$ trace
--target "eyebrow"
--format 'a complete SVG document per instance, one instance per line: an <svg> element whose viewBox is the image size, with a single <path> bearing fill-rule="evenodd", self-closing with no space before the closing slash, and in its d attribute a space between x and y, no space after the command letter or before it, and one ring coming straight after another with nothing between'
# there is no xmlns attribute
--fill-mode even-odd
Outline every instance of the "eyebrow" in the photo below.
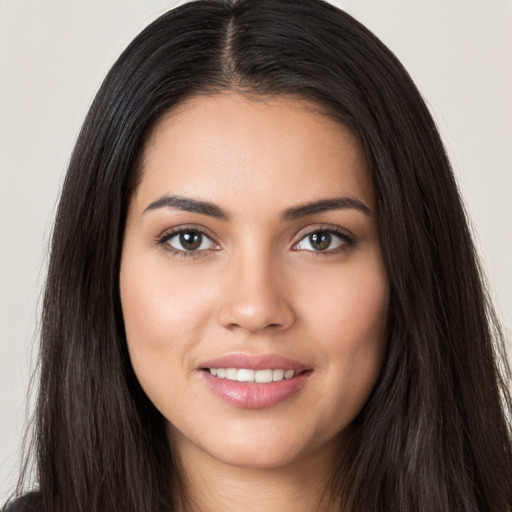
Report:
<svg viewBox="0 0 512 512"><path fill-rule="evenodd" d="M308 203L282 211L281 219L285 221L290 221L314 214L332 210L355 209L367 215L371 215L371 210L363 203L357 199L349 197L339 197L337 198L325 199ZM225 221L230 220L230 215L220 207L211 202L193 199L181 196L172 196L164 195L147 206L143 213L160 208L176 208L181 210L210 216Z"/></svg>
<svg viewBox="0 0 512 512"><path fill-rule="evenodd" d="M213 203L180 196L171 196L165 195L149 204L144 211L144 213L153 210L161 208L176 208L181 210L210 216L222 220L229 220L229 214Z"/></svg>
<svg viewBox="0 0 512 512"><path fill-rule="evenodd" d="M296 220L306 216L327 211L334 210L355 209L367 215L371 215L371 210L364 203L357 199L349 197L338 197L336 198L326 199L308 203L285 210L281 215L281 219L287 221Z"/></svg>

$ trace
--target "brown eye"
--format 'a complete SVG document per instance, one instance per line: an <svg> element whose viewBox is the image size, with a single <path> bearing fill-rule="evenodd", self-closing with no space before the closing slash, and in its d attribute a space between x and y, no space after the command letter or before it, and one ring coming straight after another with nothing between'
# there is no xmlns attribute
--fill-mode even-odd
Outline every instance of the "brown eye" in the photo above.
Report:
<svg viewBox="0 0 512 512"><path fill-rule="evenodd" d="M167 237L164 242L177 252L196 252L215 248L216 244L207 236L203 233L197 230L187 229L175 233Z"/></svg>
<svg viewBox="0 0 512 512"><path fill-rule="evenodd" d="M182 247L186 250L194 250L198 249L201 245L202 239L203 238L202 234L194 231L190 231L188 232L182 232L179 236L179 241Z"/></svg>
<svg viewBox="0 0 512 512"><path fill-rule="evenodd" d="M317 232L309 235L309 240L310 244L315 250L322 251L328 249L331 244L332 237L330 233L326 232Z"/></svg>
<svg viewBox="0 0 512 512"><path fill-rule="evenodd" d="M347 235L344 234L326 230L318 230L308 234L301 239L295 247L295 250L300 250L316 252L334 252L336 249L341 248L345 245L350 245L353 243L351 238Z"/></svg>

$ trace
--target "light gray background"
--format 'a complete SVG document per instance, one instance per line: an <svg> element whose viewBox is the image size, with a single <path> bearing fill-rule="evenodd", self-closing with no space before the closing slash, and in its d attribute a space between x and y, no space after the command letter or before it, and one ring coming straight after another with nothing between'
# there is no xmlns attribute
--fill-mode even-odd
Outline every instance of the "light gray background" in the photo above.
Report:
<svg viewBox="0 0 512 512"><path fill-rule="evenodd" d="M41 289L45 272L45 254L59 189L74 142L89 105L102 79L118 55L136 34L159 14L182 2L163 0L0 0L0 220L1 234L0 257L0 503L11 488L18 470L19 445L23 428L32 347L37 345L37 323ZM502 320L508 331L512 329L512 69L512 0L346 0L334 2L367 25L397 54L413 76L434 113L452 159L477 235L478 243Z"/></svg>

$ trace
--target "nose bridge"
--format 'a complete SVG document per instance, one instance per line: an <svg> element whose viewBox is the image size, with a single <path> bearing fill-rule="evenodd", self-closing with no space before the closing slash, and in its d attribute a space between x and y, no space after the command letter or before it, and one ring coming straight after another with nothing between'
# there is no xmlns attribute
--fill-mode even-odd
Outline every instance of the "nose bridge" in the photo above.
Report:
<svg viewBox="0 0 512 512"><path fill-rule="evenodd" d="M227 279L224 299L221 309L221 321L227 327L233 327L237 326L248 331L258 331L269 328L285 328L290 326L294 318L293 310L287 296L286 289L283 282L283 274L278 260L270 248L246 246L236 253L230 263L229 279Z"/></svg>

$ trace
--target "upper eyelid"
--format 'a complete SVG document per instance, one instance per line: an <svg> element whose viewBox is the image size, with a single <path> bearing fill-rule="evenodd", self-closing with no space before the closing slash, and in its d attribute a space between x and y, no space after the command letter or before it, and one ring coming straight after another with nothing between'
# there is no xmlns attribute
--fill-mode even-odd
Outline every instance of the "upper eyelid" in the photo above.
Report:
<svg viewBox="0 0 512 512"><path fill-rule="evenodd" d="M169 238L177 234L188 231L196 231L209 238L216 243L218 243L215 236L206 228L199 225L189 224L186 225L181 225L177 227L168 228L162 231L160 235L159 234L157 238L160 240L164 238Z"/></svg>
<svg viewBox="0 0 512 512"><path fill-rule="evenodd" d="M298 241L311 234L317 232L326 232L333 233L340 236L344 236L350 238L355 238L353 234L348 230L339 226L332 225L328 224L317 225L309 226L301 230L297 236Z"/></svg>

